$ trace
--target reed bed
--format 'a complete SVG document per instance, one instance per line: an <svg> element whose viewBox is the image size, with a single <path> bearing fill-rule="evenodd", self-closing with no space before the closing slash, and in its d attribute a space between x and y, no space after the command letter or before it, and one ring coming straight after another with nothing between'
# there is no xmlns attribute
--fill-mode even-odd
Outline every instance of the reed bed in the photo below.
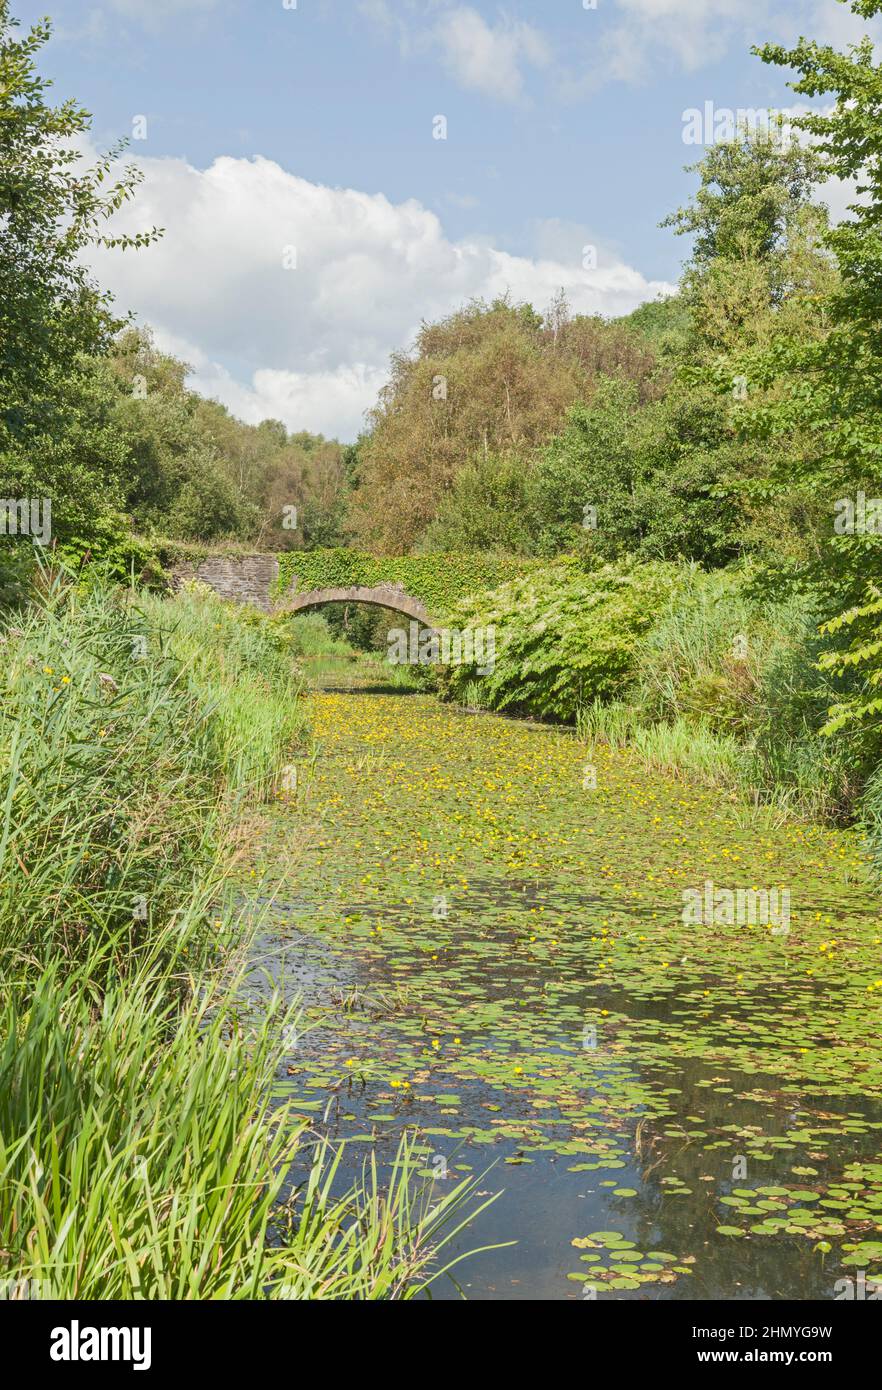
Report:
<svg viewBox="0 0 882 1390"><path fill-rule="evenodd" d="M370 1170L354 1191L338 1192L336 1155L271 1098L291 1014L277 997L243 1027L240 986L250 939L259 926L255 909L236 906L247 817L273 795L278 768L307 737L292 640L284 625L224 604L195 586L164 600L52 570L24 609L5 619L0 637L0 1288L8 1296L99 1299L412 1298L440 1276L439 1249L456 1231L472 1184L460 1184L437 1202L417 1182L407 1143L387 1180Z"/></svg>

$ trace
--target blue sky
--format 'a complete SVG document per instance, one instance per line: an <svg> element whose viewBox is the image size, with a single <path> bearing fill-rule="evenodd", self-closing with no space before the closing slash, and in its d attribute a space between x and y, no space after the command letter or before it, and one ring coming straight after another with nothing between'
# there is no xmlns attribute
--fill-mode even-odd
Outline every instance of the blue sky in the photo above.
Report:
<svg viewBox="0 0 882 1390"><path fill-rule="evenodd" d="M675 283L686 246L657 224L695 185L682 168L702 153L683 144L683 111L691 107L787 107L786 77L750 55L750 43L808 34L842 43L864 30L836 0L598 0L594 9L577 0L461 4L454 0L296 0L149 0L13 0L13 11L25 24L50 11L57 30L42 60L59 96L74 95L93 113L96 148L145 129L130 147L147 178L125 226L157 222L167 229L161 246L134 256L97 256L96 271L120 301L194 366L193 384L251 420L277 414L292 428L313 428L351 439L383 380L388 354L409 344L422 317L437 317L471 296L510 291L544 308L561 283L578 309L616 315ZM437 116L447 119L446 140L432 138ZM596 247L596 268L584 261L587 246Z"/></svg>

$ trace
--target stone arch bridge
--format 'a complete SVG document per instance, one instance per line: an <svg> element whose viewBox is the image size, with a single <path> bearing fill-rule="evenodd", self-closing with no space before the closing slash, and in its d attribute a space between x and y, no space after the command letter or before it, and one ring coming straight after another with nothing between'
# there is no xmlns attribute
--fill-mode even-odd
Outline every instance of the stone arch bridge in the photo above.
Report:
<svg viewBox="0 0 882 1390"><path fill-rule="evenodd" d="M245 554L239 551L196 551L183 548L171 558L172 584L178 586L185 578L201 580L225 599L250 604L272 614L299 613L330 603L363 603L395 610L429 627L446 614L458 600L485 589L491 589L535 567L535 562L504 556L434 554L409 556L380 556L344 549L291 551L280 554Z"/></svg>
<svg viewBox="0 0 882 1390"><path fill-rule="evenodd" d="M382 584L373 586L354 585L350 586L329 586L287 596L272 611L295 613L318 607L328 603L361 603L391 609L406 615L426 626L431 626L432 622L425 604L417 597L405 593L402 587Z"/></svg>

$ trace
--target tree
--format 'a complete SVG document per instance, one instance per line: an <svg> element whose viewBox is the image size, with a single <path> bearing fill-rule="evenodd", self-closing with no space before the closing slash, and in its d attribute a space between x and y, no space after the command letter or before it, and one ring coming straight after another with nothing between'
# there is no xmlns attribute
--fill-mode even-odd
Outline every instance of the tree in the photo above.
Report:
<svg viewBox="0 0 882 1390"><path fill-rule="evenodd" d="M490 454L476 456L458 472L449 491L444 494L436 517L425 534L424 547L428 550L454 552L489 551L497 550L507 553L532 553L534 545L529 508L528 474L522 461L515 457Z"/></svg>
<svg viewBox="0 0 882 1390"><path fill-rule="evenodd" d="M0 0L0 475L6 493L51 497L54 529L62 536L76 534L118 504L125 448L109 421L108 383L96 375L89 357L105 352L118 326L107 297L94 285L83 264L82 252L95 245L130 248L150 242L157 230L130 237L111 237L102 228L135 190L140 176L131 166L114 179L112 171L123 146L117 146L88 168L75 141L90 129L90 116L71 100L53 108L45 98L50 84L36 73L35 57L51 33L47 20L20 37L7 0Z"/></svg>
<svg viewBox="0 0 882 1390"><path fill-rule="evenodd" d="M124 504L140 533L207 541L228 536L278 550L338 542L346 492L341 445L304 432L289 434L281 420L265 420L256 426L242 423L217 401L206 400L186 387L188 365L156 349L148 331L129 329L119 336L107 361L118 387L113 415L132 460L124 485Z"/></svg>
<svg viewBox="0 0 882 1390"><path fill-rule="evenodd" d="M794 125L812 140L813 156L821 175L857 180L859 197L839 226L822 228L821 244L837 271L819 293L803 295L804 317L763 340L742 343L719 372L721 389L732 372L740 372L751 384L750 398L739 412L741 434L766 444L770 459L770 498L773 503L790 495L813 493L812 532L804 554L804 581L825 589L830 614L861 599L866 579L879 573L879 538L871 533L835 535L833 505L862 491L873 497L882 491L882 243L882 68L874 62L869 39L841 54L831 46L803 39L791 50L775 44L755 50L765 62L794 68L800 76L789 85L803 97L834 96L829 113L815 112L792 118ZM855 14L867 16L882 12L882 0L852 0Z"/></svg>
<svg viewBox="0 0 882 1390"><path fill-rule="evenodd" d="M802 328L831 289L835 273L832 258L822 249L827 223L826 209L811 199L824 174L820 158L813 148L795 144L783 149L775 135L742 133L738 139L713 146L694 169L701 179L693 200L661 223L694 238L691 256L684 272L680 295L692 311L691 357L705 361L708 350L725 354L757 343L766 346L775 337Z"/></svg>
<svg viewBox="0 0 882 1390"><path fill-rule="evenodd" d="M812 484L826 507L810 577L823 599L832 645L825 668L864 683L860 694L846 693L831 714L830 729L876 716L876 733L881 732L875 702L882 669L878 628L879 581L882 576L882 537L875 526L836 530L834 514L844 502L856 509L857 496L882 497L882 65L874 61L874 46L867 38L843 51L803 38L791 49L773 43L755 50L764 62L792 68L798 76L790 85L800 96L834 98L828 111L810 111L794 121L812 140L824 173L856 182L857 196L846 219L824 233L824 244L837 259L840 279L828 303L832 327L822 344L798 339L756 361L755 367L777 391L769 407L757 412L753 427L773 441L797 427L815 442ZM882 13L882 0L851 0L853 14L867 19Z"/></svg>
<svg viewBox="0 0 882 1390"><path fill-rule="evenodd" d="M358 446L358 486L353 495L352 526L362 543L381 550L405 552L417 545L461 472L481 459L526 460L532 450L558 430L570 405L590 394L600 373L631 377L644 397L652 395L655 354L638 333L593 318L569 317L559 297L546 320L527 305L475 302L438 323L422 325L414 353L393 356L390 380L371 416L371 430Z"/></svg>
<svg viewBox="0 0 882 1390"><path fill-rule="evenodd" d="M830 304L839 282L836 262L827 243L827 208L813 200L827 173L819 151L796 144L783 149L777 136L741 132L735 141L713 147L696 167L700 184L691 202L666 220L680 233L694 236L692 253L684 271L681 296L691 315L691 331L675 358L675 393L718 394L717 414L726 425L711 456L686 462L688 472L696 462L709 485L699 491L713 549L721 557L749 549L763 554L767 573L775 570L787 583L807 565L817 547L818 528L823 526L823 507L814 484L820 441L795 414L778 415L774 446L768 422L788 391L774 366L798 344L823 352L831 327ZM734 526L727 546L711 534L723 519ZM712 499L728 498L728 515L713 513ZM698 513L691 533L700 539L702 529ZM662 479L661 497L671 496Z"/></svg>
<svg viewBox="0 0 882 1390"><path fill-rule="evenodd" d="M747 520L738 480L747 460L734 448L725 408L716 394L706 388L672 386L662 400L640 406L633 384L603 378L590 404L573 407L565 429L540 451L529 485L534 551L547 556L569 551L607 560L630 554L645 560L687 558L713 566L724 564L737 556L744 542Z"/></svg>

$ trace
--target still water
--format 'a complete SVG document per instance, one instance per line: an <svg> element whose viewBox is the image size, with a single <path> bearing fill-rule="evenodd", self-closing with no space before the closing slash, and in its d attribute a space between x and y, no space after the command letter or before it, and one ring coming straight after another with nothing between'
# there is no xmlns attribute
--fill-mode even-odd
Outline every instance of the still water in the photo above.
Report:
<svg viewBox="0 0 882 1390"><path fill-rule="evenodd" d="M882 927L857 837L772 816L711 789L643 770L630 751L586 750L570 732L456 710L423 695L386 695L353 690L312 695L317 756L303 764L296 791L276 812L266 863L294 856L254 959L252 1003L275 984L302 1001L303 1017L278 1075L278 1094L321 1133L345 1141L343 1179L356 1176L370 1151L390 1162L403 1132L415 1137L427 1193L438 1194L467 1176L476 1181L472 1205L497 1192L498 1199L445 1252L445 1258L490 1245L431 1286L435 1299L825 1299L872 1294L882 1263ZM763 921L684 921L684 893L715 889L788 892L787 931Z"/></svg>

